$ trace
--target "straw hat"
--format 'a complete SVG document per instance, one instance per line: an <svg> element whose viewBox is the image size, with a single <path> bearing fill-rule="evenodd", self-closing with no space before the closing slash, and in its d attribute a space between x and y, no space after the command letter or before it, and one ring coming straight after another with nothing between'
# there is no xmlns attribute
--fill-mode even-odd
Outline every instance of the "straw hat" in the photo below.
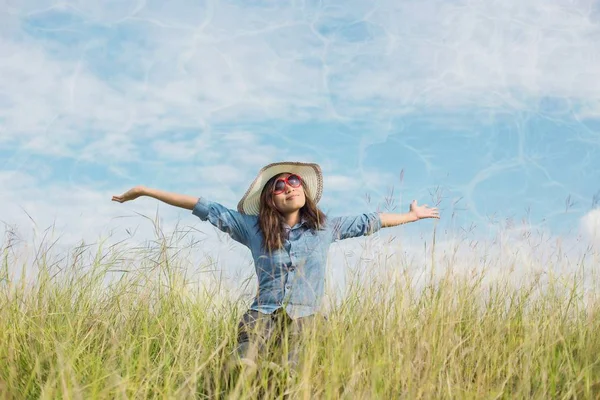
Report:
<svg viewBox="0 0 600 400"><path fill-rule="evenodd" d="M313 163L291 162L276 162L268 165L262 168L238 204L238 211L243 214L252 215L259 215L260 195L265 184L273 177L282 173L298 174L302 178L308 196L316 203L321 199L323 188L323 180L321 168L318 164Z"/></svg>

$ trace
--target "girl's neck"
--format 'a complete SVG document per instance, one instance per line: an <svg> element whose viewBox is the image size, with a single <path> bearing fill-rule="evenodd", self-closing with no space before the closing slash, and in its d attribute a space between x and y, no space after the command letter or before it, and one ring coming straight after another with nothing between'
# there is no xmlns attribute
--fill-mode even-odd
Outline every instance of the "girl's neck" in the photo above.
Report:
<svg viewBox="0 0 600 400"><path fill-rule="evenodd" d="M300 210L298 210L291 213L287 214L284 215L284 219L288 226L291 227L295 226L297 224L301 221Z"/></svg>

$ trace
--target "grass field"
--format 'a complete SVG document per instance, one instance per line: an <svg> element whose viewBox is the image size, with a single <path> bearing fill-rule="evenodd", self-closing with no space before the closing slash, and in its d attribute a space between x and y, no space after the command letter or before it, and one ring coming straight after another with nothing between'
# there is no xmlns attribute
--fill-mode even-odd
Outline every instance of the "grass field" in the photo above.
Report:
<svg viewBox="0 0 600 400"><path fill-rule="evenodd" d="M533 277L516 286L506 277L485 281L485 271L462 274L451 272L431 278L417 289L411 272L398 266L396 273L374 281L370 286L350 285L347 296L330 311L328 323L308 332L298 371L263 362L254 367L226 368L235 340L237 322L245 305L219 296L217 286L207 291L189 283L190 279L166 248L152 256L128 257L114 248L85 250L93 256L86 261L83 247L73 250L69 257L59 261L45 258L43 250L30 265L16 265L9 240L4 244L0 283L0 399L41 398L45 399L138 398L307 398L386 399L394 398L537 399L600 399L600 301L597 281L591 283L579 273L585 265L573 265L573 275ZM8 272L25 267L36 274L35 279L17 279Z"/></svg>

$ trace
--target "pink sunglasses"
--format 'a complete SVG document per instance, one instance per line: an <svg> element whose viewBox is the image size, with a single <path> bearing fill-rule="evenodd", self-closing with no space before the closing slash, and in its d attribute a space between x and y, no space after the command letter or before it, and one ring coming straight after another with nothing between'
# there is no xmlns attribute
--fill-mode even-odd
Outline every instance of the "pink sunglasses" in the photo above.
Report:
<svg viewBox="0 0 600 400"><path fill-rule="evenodd" d="M273 185L273 189L272 194L277 195L283 193L285 190L286 184L293 188L297 188L301 186L302 181L300 175L292 174L285 178L278 178Z"/></svg>

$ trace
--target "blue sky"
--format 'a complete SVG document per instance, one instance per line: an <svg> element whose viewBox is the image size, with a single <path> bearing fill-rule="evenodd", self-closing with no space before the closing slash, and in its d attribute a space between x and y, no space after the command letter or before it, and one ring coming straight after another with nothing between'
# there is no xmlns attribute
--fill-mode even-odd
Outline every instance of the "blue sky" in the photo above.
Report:
<svg viewBox="0 0 600 400"><path fill-rule="evenodd" d="M600 223L600 4L596 1L537 0L473 1L219 1L101 1L54 2L40 0L11 2L0 13L0 144L1 220L27 234L34 228L30 215L40 230L55 222L70 242L141 224L135 213L155 214L157 202L147 198L120 206L109 199L137 184L206 197L234 208L261 166L277 160L317 161L325 173L325 191L321 207L335 215L376 210L393 188L395 211L406 211L411 199L432 205L438 200L443 215L437 227L453 233L474 225L481 237L524 220L528 226L555 238L597 240ZM431 233L433 223L427 221L390 231L414 237ZM191 225L197 222L189 214L158 205L168 227L179 217Z"/></svg>

